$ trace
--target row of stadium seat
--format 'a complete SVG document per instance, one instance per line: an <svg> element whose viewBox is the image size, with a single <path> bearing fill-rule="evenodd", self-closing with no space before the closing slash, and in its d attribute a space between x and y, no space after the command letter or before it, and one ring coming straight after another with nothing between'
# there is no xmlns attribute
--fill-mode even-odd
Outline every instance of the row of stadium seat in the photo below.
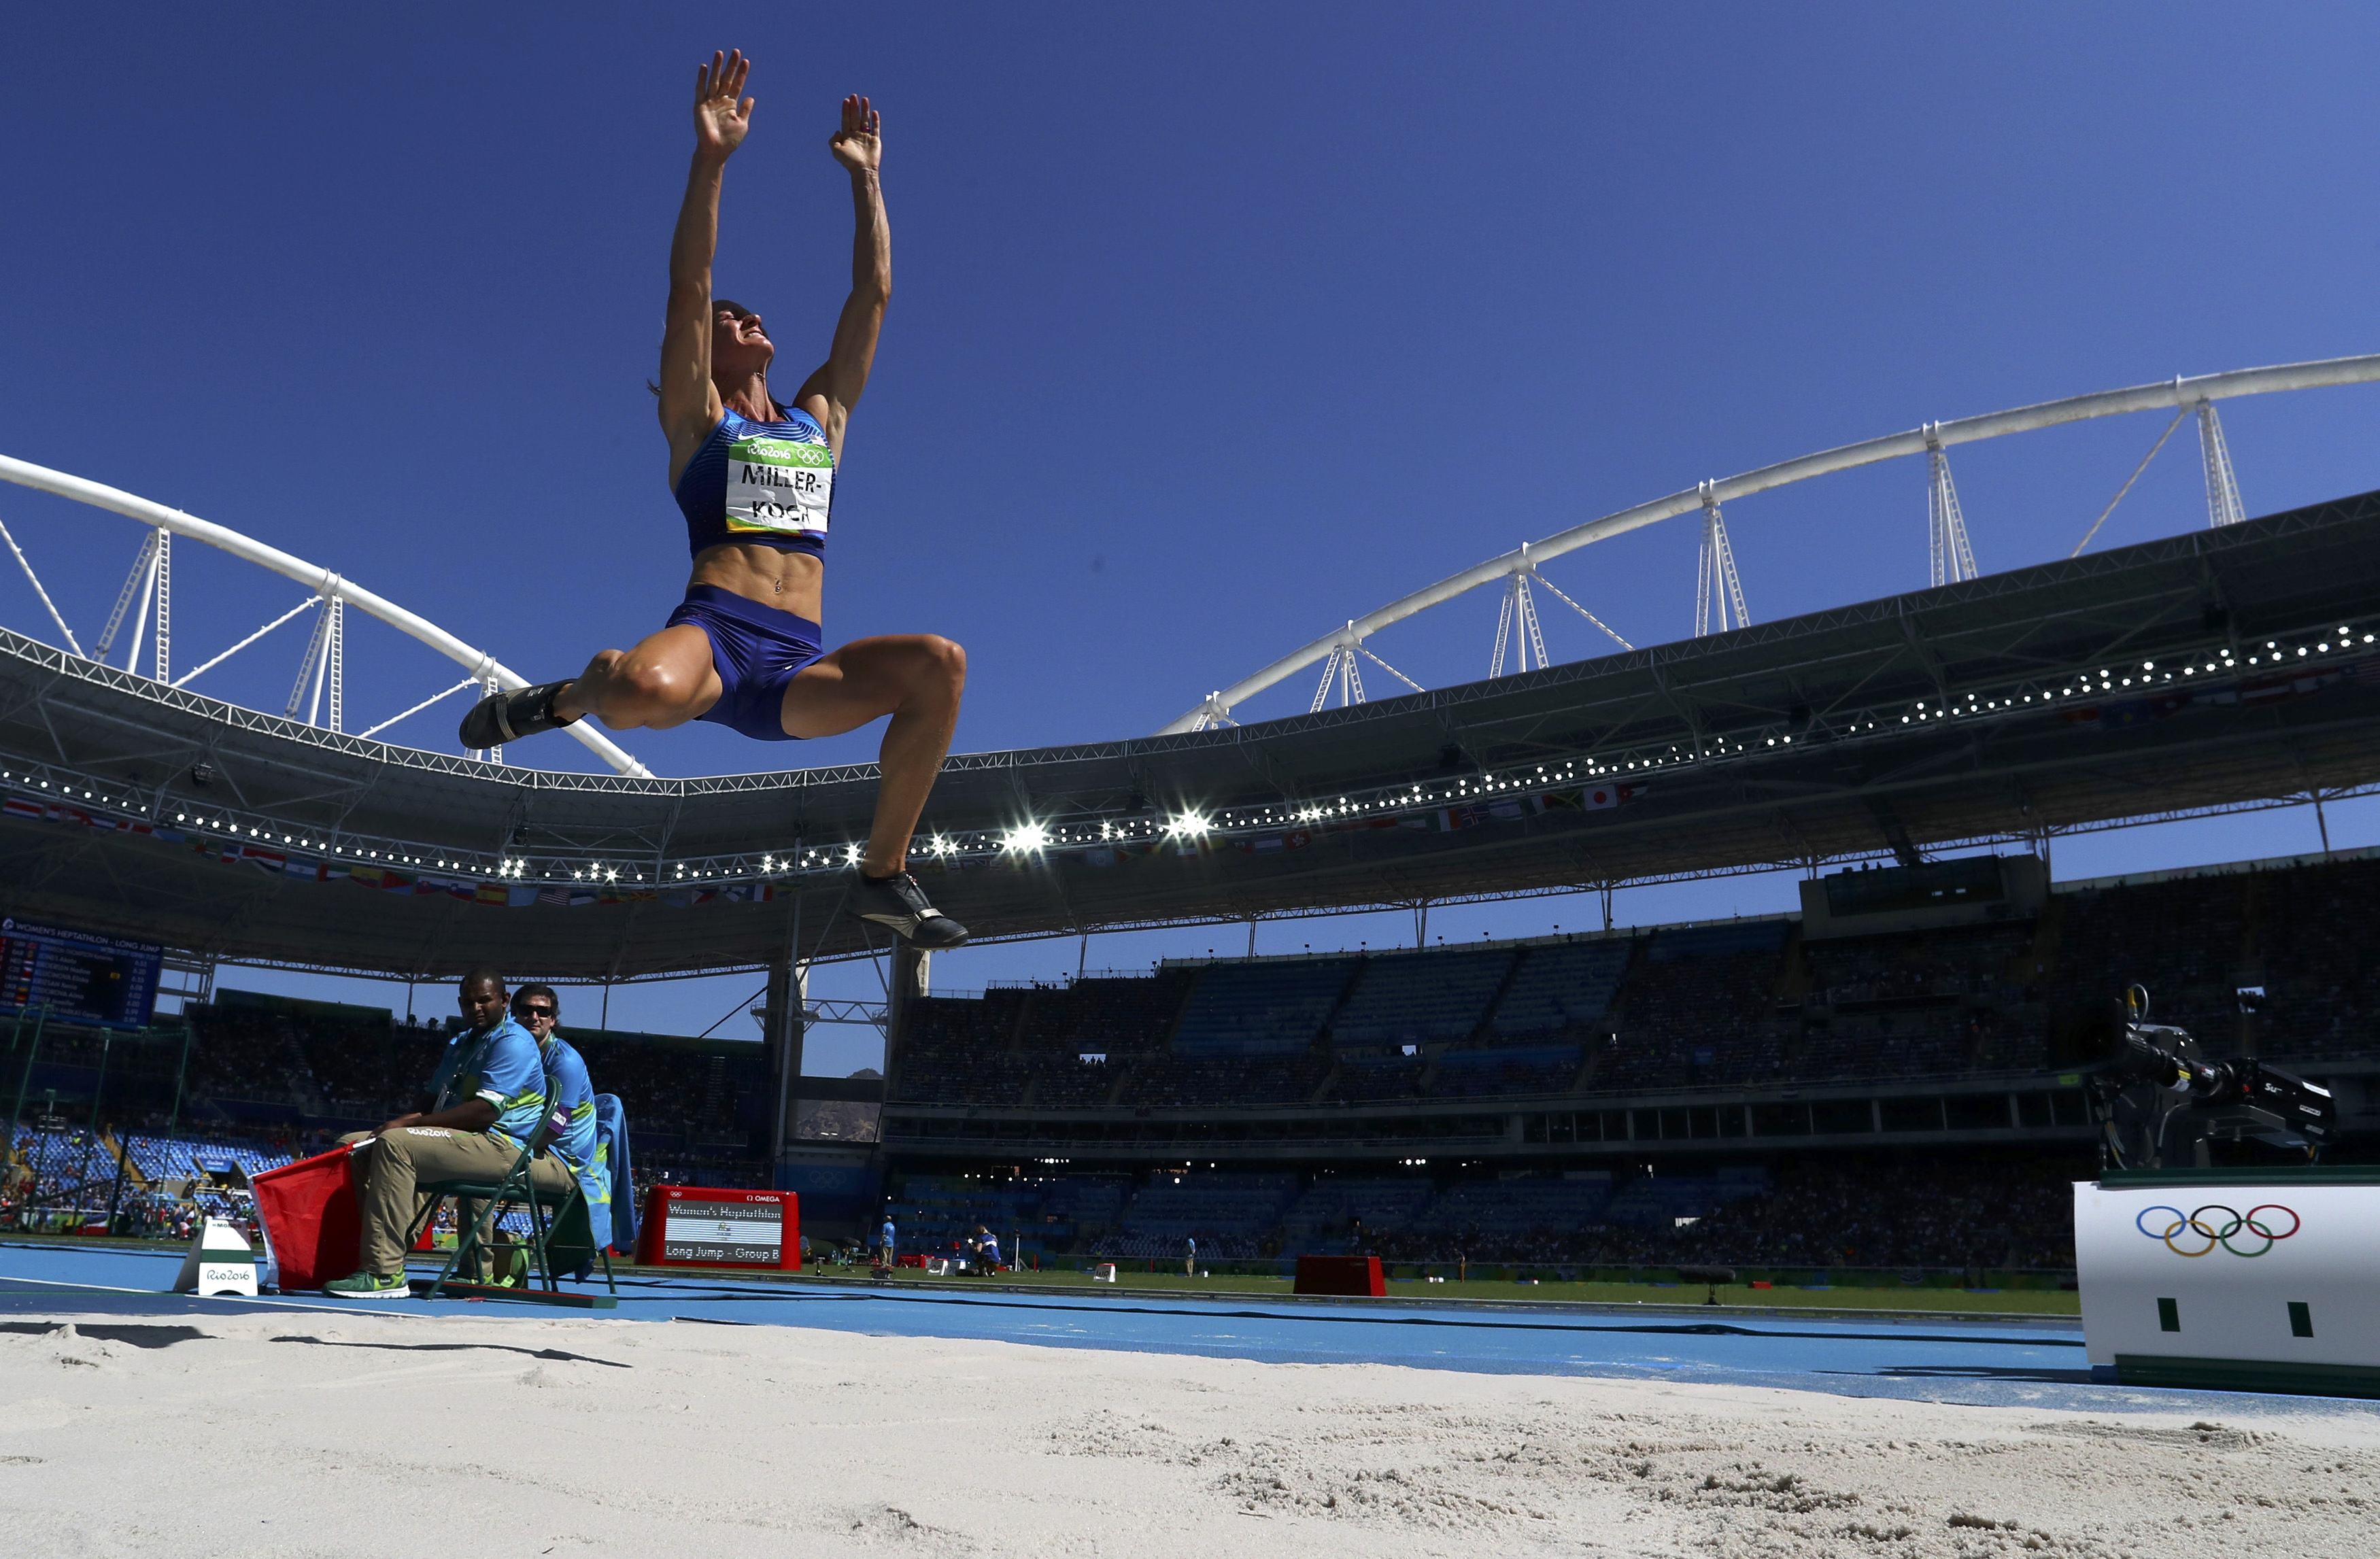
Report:
<svg viewBox="0 0 2380 1559"><path fill-rule="evenodd" d="M922 1003L892 1087L895 1101L1011 1106L1191 1109L1252 1105L1500 1097L2009 1073L2039 1069L2054 1011L2146 983L2162 1020L2184 1024L2219 1050L2240 1042L2240 986L2263 987L2259 1053L2301 1064L2373 1055L2380 967L2362 955L2380 921L2380 863L2355 861L2265 872L2204 875L2059 891L2038 919L1806 943L1785 918L1510 948L1232 962Z"/></svg>

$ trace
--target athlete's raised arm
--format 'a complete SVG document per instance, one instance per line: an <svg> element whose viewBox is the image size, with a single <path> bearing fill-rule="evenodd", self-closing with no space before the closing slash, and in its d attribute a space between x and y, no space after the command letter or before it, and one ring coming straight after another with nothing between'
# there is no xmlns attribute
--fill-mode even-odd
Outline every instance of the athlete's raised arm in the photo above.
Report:
<svg viewBox="0 0 2380 1559"><path fill-rule="evenodd" d="M891 289L889 226L880 180L881 153L880 115L864 96L847 96L842 104L842 127L831 141L832 155L850 173L855 206L855 235L852 289L839 317L828 359L803 384L793 403L819 421L839 460L849 414L860 395L871 368Z"/></svg>
<svg viewBox="0 0 2380 1559"><path fill-rule="evenodd" d="M721 418L722 403L711 378L712 313L711 272L724 165L747 133L754 99L740 97L750 66L739 49L698 67L694 109L696 140L686 192L673 237L669 260L670 284L659 382L660 419L671 444L671 481Z"/></svg>

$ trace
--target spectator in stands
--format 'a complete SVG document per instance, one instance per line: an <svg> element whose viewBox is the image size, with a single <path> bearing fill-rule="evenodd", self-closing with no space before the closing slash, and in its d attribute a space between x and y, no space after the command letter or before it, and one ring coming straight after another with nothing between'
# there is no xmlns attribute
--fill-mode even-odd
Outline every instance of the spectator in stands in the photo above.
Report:
<svg viewBox="0 0 2380 1559"><path fill-rule="evenodd" d="M361 1264L356 1274L326 1283L325 1291L343 1298L382 1298L407 1295L404 1239L419 1210L419 1180L500 1180L509 1172L521 1149L541 1126L546 1086L538 1042L508 1016L506 986L495 970L481 967L464 977L457 1003L468 1026L441 1069L446 1079L431 1111L398 1115L373 1132L353 1134L361 1177ZM531 1166L532 1182L540 1190L567 1190L573 1172L549 1151L540 1154Z"/></svg>

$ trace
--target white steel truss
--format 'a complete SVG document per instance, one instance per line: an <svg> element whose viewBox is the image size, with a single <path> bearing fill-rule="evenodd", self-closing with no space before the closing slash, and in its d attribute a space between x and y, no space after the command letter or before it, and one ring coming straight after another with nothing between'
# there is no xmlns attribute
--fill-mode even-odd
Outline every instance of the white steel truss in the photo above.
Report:
<svg viewBox="0 0 2380 1559"><path fill-rule="evenodd" d="M120 630L136 598L140 600L141 612L145 617L149 592L152 587L151 571L156 552L159 533L153 530L145 537L121 587L105 624L94 644L92 659L106 662L111 655ZM127 661L127 670L136 670L137 651L134 658Z"/></svg>
<svg viewBox="0 0 2380 1559"><path fill-rule="evenodd" d="M1549 579L1533 569L1529 575L1535 586L1543 587L1625 649L1633 649L1634 646L1612 629L1593 612L1564 592Z"/></svg>
<svg viewBox="0 0 2380 1559"><path fill-rule="evenodd" d="M2248 517L2241 501L2235 473L2213 400L2201 397L2196 408L2204 472L2210 528L2240 523Z"/></svg>
<svg viewBox="0 0 2380 1559"><path fill-rule="evenodd" d="M2151 447L2070 553L2070 558L2080 556L2139 479L2190 412L2185 408L2176 412Z"/></svg>
<svg viewBox="0 0 2380 1559"><path fill-rule="evenodd" d="M1935 431L1936 424L1925 429L1929 467L1928 500L1928 543L1930 584L1935 586L1979 576L1946 454Z"/></svg>
<svg viewBox="0 0 2380 1559"><path fill-rule="evenodd" d="M1514 671L1529 671L1533 654L1537 670L1549 666L1536 609L1530 589L1531 571L1512 574L1500 607L1489 673L1490 680L1503 676L1508 644L1517 640Z"/></svg>
<svg viewBox="0 0 2380 1559"><path fill-rule="evenodd" d="M1744 597L1714 482L1706 481L1700 489L1704 519L1703 535L1698 557L1694 627L1694 637L1751 625Z"/></svg>
<svg viewBox="0 0 2380 1559"><path fill-rule="evenodd" d="M300 705L306 704L310 683L313 698L313 708L307 717L307 723L318 725L322 677L328 661L328 648L333 627L333 615L327 609L331 598L324 596L325 609L318 613L298 669L298 675L283 712L285 718L296 718Z"/></svg>
<svg viewBox="0 0 2380 1559"><path fill-rule="evenodd" d="M1706 495L1717 504L1880 462L1928 453L1933 443L1946 448L2100 417L2146 411L2192 408L2201 401L2380 381L2380 353L2227 371L2105 391L1937 423L1783 461L1581 522L1515 551L1501 554L1402 597L1280 658L1211 695L1161 729L1159 734L1175 734L1234 723L1232 711L1240 703L1328 658L1351 630L1359 639L1484 586L1501 583L1516 570L1702 508Z"/></svg>
<svg viewBox="0 0 2380 1559"><path fill-rule="evenodd" d="M49 617L66 641L67 647L79 659L84 655L72 631L58 610L23 550L4 523L0 523L0 540L4 540L30 584Z"/></svg>
<svg viewBox="0 0 2380 1559"><path fill-rule="evenodd" d="M170 681L171 585L171 532L161 527L152 532L144 540L124 582L106 624L93 647L91 658L105 662L128 615L132 622L132 634L124 667L137 673L152 609L155 620L154 676L158 681Z"/></svg>
<svg viewBox="0 0 2380 1559"><path fill-rule="evenodd" d="M499 743L481 751L480 755L487 761L497 764L504 763L503 744ZM489 675L482 680L481 687L483 695L492 695L503 691L502 685L493 675Z"/></svg>
<svg viewBox="0 0 2380 1559"><path fill-rule="evenodd" d="M1366 700L1357 659L1368 659L1415 692L1427 691L1351 635L1353 624L1327 658L1307 713L1318 713L1328 707L1335 686L1342 707L1361 704ZM1225 719L1218 725L1232 723Z"/></svg>
<svg viewBox="0 0 2380 1559"><path fill-rule="evenodd" d="M124 617L139 603L128 670L135 669L148 610L158 612L157 683L185 684L309 608L322 605L287 708L292 719L299 703L309 703L311 722L320 725L326 694L331 729L337 731L344 719L344 608L351 604L469 671L471 682L492 692L528 685L520 674L438 625L322 567L225 527L112 487L2 455L0 479L129 517L152 528L112 616L101 655L112 651ZM178 679L170 681L170 539L174 535L192 538L298 582L310 592L308 599ZM618 774L650 779L650 771L586 720L564 728ZM0 536L32 586L68 649L78 658L89 659L14 536L0 524ZM416 714L446 695L438 695L406 712Z"/></svg>
<svg viewBox="0 0 2380 1559"><path fill-rule="evenodd" d="M154 681L170 683L170 655L172 532L161 528L157 533L157 557L152 593L155 616Z"/></svg>

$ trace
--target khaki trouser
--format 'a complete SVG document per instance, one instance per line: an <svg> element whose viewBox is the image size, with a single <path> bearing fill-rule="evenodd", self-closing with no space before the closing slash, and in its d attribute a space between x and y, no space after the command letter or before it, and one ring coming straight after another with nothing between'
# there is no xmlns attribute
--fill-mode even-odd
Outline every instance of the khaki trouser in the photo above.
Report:
<svg viewBox="0 0 2380 1559"><path fill-rule="evenodd" d="M416 1190L418 1182L466 1179L492 1183L502 1180L516 1161L519 1149L483 1133L440 1128L404 1127L382 1134L358 1157L362 1232L360 1270L378 1276L401 1275L405 1269L405 1238L425 1200ZM540 1154L531 1166L530 1181L540 1191L567 1192L575 1179L566 1166L549 1152ZM363 1142L368 1134L357 1133L342 1141Z"/></svg>

